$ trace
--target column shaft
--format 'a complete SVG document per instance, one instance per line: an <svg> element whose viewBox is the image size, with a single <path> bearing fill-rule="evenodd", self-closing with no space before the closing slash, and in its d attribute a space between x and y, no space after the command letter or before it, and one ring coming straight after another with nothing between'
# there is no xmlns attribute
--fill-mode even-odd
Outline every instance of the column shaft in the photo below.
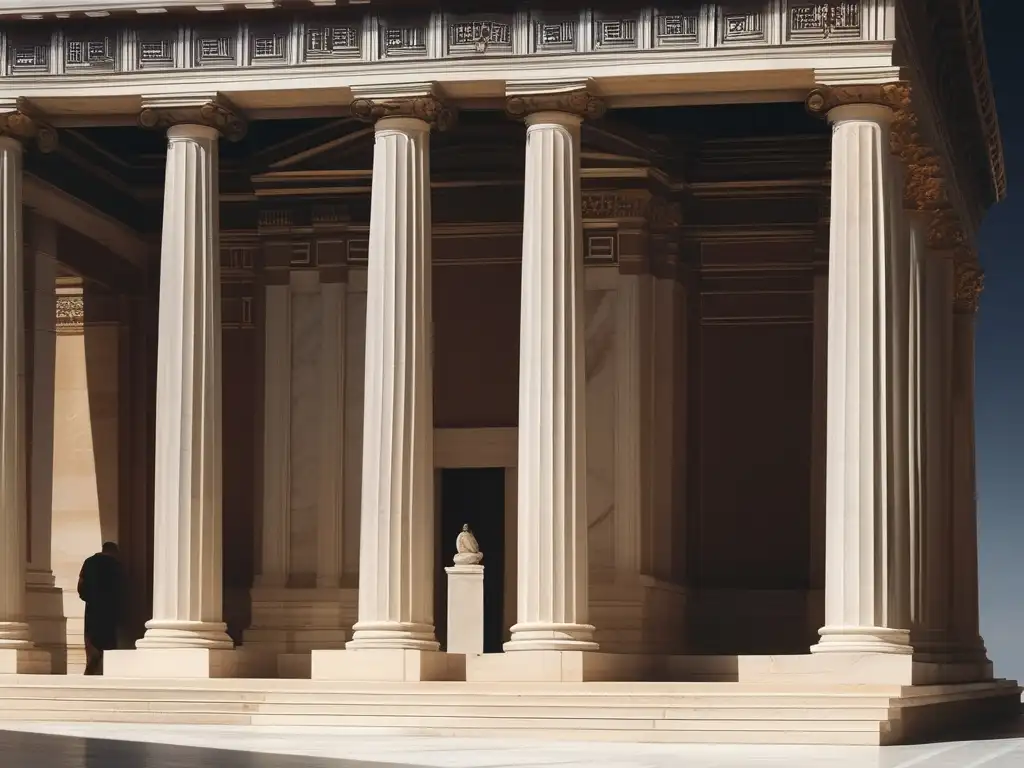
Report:
<svg viewBox="0 0 1024 768"><path fill-rule="evenodd" d="M154 613L144 638L137 643L139 648L190 648L231 649L233 644L222 621L222 590L221 337L219 236L218 131L210 127L185 124L169 128L161 261L157 382L154 537Z"/></svg>
<svg viewBox="0 0 1024 768"><path fill-rule="evenodd" d="M0 271L0 362L2 369L0 380L0 649L31 649L32 645L25 617L26 512L25 503L25 436L23 382L24 361L22 181L22 146L16 139L0 134Z"/></svg>
<svg viewBox="0 0 1024 768"><path fill-rule="evenodd" d="M975 264L957 264L955 281L956 301L952 324L951 421L952 467L950 487L953 546L952 561L953 584L952 605L952 629L957 652L967 661L985 661L987 653L980 631L978 583L978 544L975 453L975 314L981 276Z"/></svg>
<svg viewBox="0 0 1024 768"><path fill-rule="evenodd" d="M892 198L897 193L888 137L893 116L891 109L870 104L835 107L828 115L833 126L827 383L826 536L825 623L814 651L909 653L907 476L908 422L906 411L908 336L906 249L897 245Z"/></svg>
<svg viewBox="0 0 1024 768"><path fill-rule="evenodd" d="M263 485L261 568L258 584L262 587L282 587L286 585L289 573L291 496L290 492L291 382L292 373L291 356L292 323L291 314L291 285L267 285L265 289L264 330L265 337L264 356Z"/></svg>
<svg viewBox="0 0 1024 768"><path fill-rule="evenodd" d="M317 587L339 588L343 569L342 545L344 497L345 373L345 324L347 285L340 282L322 282L320 286L322 327L321 342L322 411L320 461L320 496L318 508L318 524Z"/></svg>
<svg viewBox="0 0 1024 768"><path fill-rule="evenodd" d="M348 649L377 648L437 651L433 619L434 493L431 334L431 263L429 123L414 117L386 117L377 121L373 166L367 300L358 622Z"/></svg>
<svg viewBox="0 0 1024 768"><path fill-rule="evenodd" d="M592 626L588 625L585 390L581 190L580 185L580 117L562 112L537 112L527 117L527 133L521 315L519 439L518 619L505 650L596 650Z"/></svg>

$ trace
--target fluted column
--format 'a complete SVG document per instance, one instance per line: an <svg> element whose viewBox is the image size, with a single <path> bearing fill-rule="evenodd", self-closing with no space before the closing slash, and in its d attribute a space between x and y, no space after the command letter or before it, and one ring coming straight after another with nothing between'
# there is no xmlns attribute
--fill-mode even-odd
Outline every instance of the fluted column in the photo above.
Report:
<svg viewBox="0 0 1024 768"><path fill-rule="evenodd" d="M527 129L520 341L518 488L518 617L504 650L596 650L593 625L588 624L586 469L583 244L580 174L580 126L584 116L600 112L600 103L583 90L568 94L510 97L507 111L525 118Z"/></svg>
<svg viewBox="0 0 1024 768"><path fill-rule="evenodd" d="M983 283L983 273L975 261L962 261L955 264L953 327L952 331L951 424L952 459L951 490L953 542L952 565L953 580L952 621L953 640L959 657L968 661L986 662L987 652L980 633L978 583L978 546L975 453L975 316Z"/></svg>
<svg viewBox="0 0 1024 768"><path fill-rule="evenodd" d="M325 281L322 274L320 287L322 328L321 333L321 405L322 413L320 462L320 497L318 509L317 587L334 588L340 587L343 567L344 462L345 409L345 328L347 284L336 280Z"/></svg>
<svg viewBox="0 0 1024 768"><path fill-rule="evenodd" d="M222 132L237 138L244 129L233 113L215 101L186 108L180 105L144 109L139 121L146 127L167 127L168 141L163 214L157 367L154 527L154 565L153 616L137 646L141 649L194 648L224 650L234 648L222 618L222 453L221 304L219 230L218 142Z"/></svg>
<svg viewBox="0 0 1024 768"><path fill-rule="evenodd" d="M431 308L431 223L429 150L431 123L444 119L444 107L432 97L389 101L356 100L352 112L376 121L372 184L368 269L358 616L347 650L371 649L438 650L433 617L434 518Z"/></svg>
<svg viewBox="0 0 1024 768"><path fill-rule="evenodd" d="M261 559L258 583L260 587L282 587L286 585L289 572L290 534L290 448L292 403L291 392L291 341L292 337L291 288L287 281L287 272L283 272L285 283L268 283L265 287L264 320L264 406L263 429L263 489ZM277 272L271 273L276 279L280 276Z"/></svg>
<svg viewBox="0 0 1024 768"><path fill-rule="evenodd" d="M25 390L23 265L24 261L24 231L22 217L23 143L34 138L45 152L55 145L55 133L26 112L26 105L19 102L14 104L0 104L0 363L2 370L0 377L0 672L50 672L48 655L35 650L25 616L25 568L27 560L26 484L27 477ZM29 668L29 660L37 657L44 666Z"/></svg>
<svg viewBox="0 0 1024 768"><path fill-rule="evenodd" d="M809 109L826 114L833 126L827 382L825 623L814 652L854 652L909 653L909 537L907 493L906 460L908 421L905 410L907 344L908 334L906 251L897 245L892 200L896 192L889 136L894 115L883 91L868 103L841 103L834 94L815 92L808 101Z"/></svg>

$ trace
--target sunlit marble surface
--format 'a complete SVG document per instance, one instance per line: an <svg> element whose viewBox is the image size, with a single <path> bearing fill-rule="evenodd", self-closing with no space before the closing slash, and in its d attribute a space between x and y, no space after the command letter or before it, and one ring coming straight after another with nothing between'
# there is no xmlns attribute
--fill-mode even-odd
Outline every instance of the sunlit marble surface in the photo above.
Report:
<svg viewBox="0 0 1024 768"><path fill-rule="evenodd" d="M796 747L554 743L515 739L480 739L400 736L349 729L282 727L218 727L75 724L20 725L0 723L0 763L6 768L315 768L676 768L819 768L1018 768L1024 764L1024 728L982 740L878 749L863 747Z"/></svg>

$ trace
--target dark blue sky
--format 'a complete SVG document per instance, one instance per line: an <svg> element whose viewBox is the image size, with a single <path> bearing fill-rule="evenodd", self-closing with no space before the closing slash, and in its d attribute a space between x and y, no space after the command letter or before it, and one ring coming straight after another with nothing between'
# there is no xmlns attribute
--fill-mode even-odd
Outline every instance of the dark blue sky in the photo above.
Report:
<svg viewBox="0 0 1024 768"><path fill-rule="evenodd" d="M982 296L978 318L977 357L977 438L982 630L998 675L1024 680L1024 517L1021 504L1024 497L1024 253L1021 248L1021 234L1024 223L1024 115L1019 98L1020 78L1019 2L1008 0L982 0L989 60L1000 115L1008 178L1008 198L989 213L980 236L981 261L986 271L986 289Z"/></svg>

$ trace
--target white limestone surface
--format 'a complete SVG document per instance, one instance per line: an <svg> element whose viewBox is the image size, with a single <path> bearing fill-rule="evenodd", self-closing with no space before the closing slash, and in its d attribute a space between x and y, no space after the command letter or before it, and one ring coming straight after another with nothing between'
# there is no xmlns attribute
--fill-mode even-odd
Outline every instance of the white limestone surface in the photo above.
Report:
<svg viewBox="0 0 1024 768"><path fill-rule="evenodd" d="M865 747L818 747L555 743L516 739L457 738L405 736L355 729L280 727L136 726L120 724L6 724L0 720L0 752L5 766L45 765L49 768L168 768L187 765L191 768L546 768L747 768L912 768L1018 768L1024 764L1024 729L987 740L883 748Z"/></svg>

